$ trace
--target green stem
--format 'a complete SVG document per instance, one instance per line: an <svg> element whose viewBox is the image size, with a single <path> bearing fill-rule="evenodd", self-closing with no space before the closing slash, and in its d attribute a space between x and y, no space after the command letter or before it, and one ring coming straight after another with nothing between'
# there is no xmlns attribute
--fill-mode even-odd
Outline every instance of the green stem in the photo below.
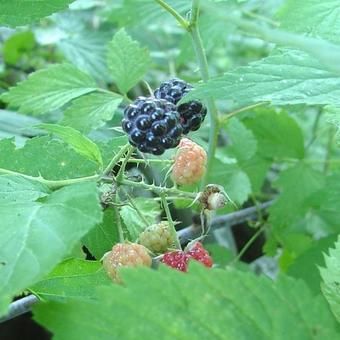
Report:
<svg viewBox="0 0 340 340"><path fill-rule="evenodd" d="M207 59L200 34L198 24L199 10L200 0L193 0L192 3L191 19L189 28L189 32L191 36L195 52L201 75L204 82L206 82L210 79L209 70ZM218 111L215 102L211 99L207 99L207 107L209 112L210 118L210 131L209 138L208 157L207 170L204 178L202 182L202 186L207 185L208 177L211 172L214 160L216 150L217 146L219 127L219 122Z"/></svg>
<svg viewBox="0 0 340 340"><path fill-rule="evenodd" d="M95 175L84 177L71 179L61 180L49 180L45 179L41 176L37 177L27 175L13 171L5 169L0 168L0 173L5 174L23 177L24 178L33 181L38 182L44 185L45 185L51 189L57 189L62 187L65 186L78 183L90 181L96 181L100 180L101 176L97 174Z"/></svg>
<svg viewBox="0 0 340 340"><path fill-rule="evenodd" d="M113 168L116 164L122 157L126 151L130 148L130 144L127 144L123 146L119 151L112 159L106 168L103 172L103 176L108 175L109 175Z"/></svg>
<svg viewBox="0 0 340 340"><path fill-rule="evenodd" d="M188 30L189 26L189 22L177 12L177 11L164 1L162 0L154 0L162 7L174 17L182 27L186 30Z"/></svg>
<svg viewBox="0 0 340 340"><path fill-rule="evenodd" d="M260 102L247 106L241 108L233 111L227 114L220 117L220 124L226 123L229 119L239 113L253 109L257 107L265 105L269 103L270 102Z"/></svg>
<svg viewBox="0 0 340 340"><path fill-rule="evenodd" d="M155 185L147 184L143 182L136 182L126 179L122 179L118 184L139 188L152 191L159 195L164 192L165 193L170 195L181 196L188 198L195 199L197 196L197 194L189 192L182 191L174 188L170 188L160 187Z"/></svg>
<svg viewBox="0 0 340 340"><path fill-rule="evenodd" d="M333 126L329 128L329 132L327 144L326 149L326 153L324 161L324 165L323 170L324 174L328 174L326 173L328 172L330 163L329 162L331 156L333 144L334 135L334 131Z"/></svg>
<svg viewBox="0 0 340 340"><path fill-rule="evenodd" d="M233 265L238 262L245 253L257 238L264 230L265 229L265 225L263 225L263 226L256 231L256 232L248 241L244 246L237 256L231 261L229 265Z"/></svg>
<svg viewBox="0 0 340 340"><path fill-rule="evenodd" d="M168 203L166 199L166 193L161 191L160 196L164 210L165 211L169 226L169 227L175 247L180 250L182 249L180 243L177 233L176 228L175 230L175 225L172 219L171 213L169 208Z"/></svg>
<svg viewBox="0 0 340 340"><path fill-rule="evenodd" d="M119 182L123 177L123 175L125 171L126 166L132 154L135 150L135 148L131 146L129 146L128 152L123 160L115 180Z"/></svg>
<svg viewBox="0 0 340 340"><path fill-rule="evenodd" d="M122 225L121 220L119 209L117 205L114 205L113 208L115 213L115 217L117 225L118 234L120 243L124 243L125 241L124 237L124 233Z"/></svg>
<svg viewBox="0 0 340 340"><path fill-rule="evenodd" d="M171 164L175 163L174 162L173 160L155 159L141 159L131 158L127 161L130 163L141 163L145 164L152 163ZM120 160L124 161L126 159L124 158Z"/></svg>

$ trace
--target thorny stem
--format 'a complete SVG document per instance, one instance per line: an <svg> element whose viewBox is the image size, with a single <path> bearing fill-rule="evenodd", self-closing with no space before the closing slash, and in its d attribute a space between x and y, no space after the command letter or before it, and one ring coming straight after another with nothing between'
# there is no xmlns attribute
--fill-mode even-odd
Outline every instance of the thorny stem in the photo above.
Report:
<svg viewBox="0 0 340 340"><path fill-rule="evenodd" d="M160 5L172 15L191 36L201 75L204 82L207 82L210 78L208 64L198 26L198 22L200 2L199 0L192 0L191 18L190 23L186 20L175 10L169 5L162 0L156 0ZM214 100L208 98L207 102L207 106L210 116L210 130L209 141L207 170L204 178L202 182L202 187L207 184L208 176L211 171L217 146L219 127L218 111Z"/></svg>
<svg viewBox="0 0 340 340"><path fill-rule="evenodd" d="M193 0L192 3L191 18L189 28L189 32L191 36L197 60L202 78L203 81L207 83L210 78L209 69L206 54L203 45L199 30L198 23L200 0ZM207 184L208 176L211 172L215 154L217 146L219 127L219 122L218 111L215 102L211 99L207 99L207 106L210 116L210 131L209 138L208 157L207 170L204 178L202 182L202 187Z"/></svg>
<svg viewBox="0 0 340 340"><path fill-rule="evenodd" d="M120 168L116 177L116 181L118 181L119 182L123 177L125 170L127 164L132 154L135 150L135 148L131 146L129 146L128 151L125 157L122 161Z"/></svg>
<svg viewBox="0 0 340 340"><path fill-rule="evenodd" d="M179 196L187 198L194 199L197 197L197 194L189 192L182 191L178 189L174 188L171 188L161 187L151 184L147 184L143 182L137 182L126 179L123 178L118 184L139 188L152 191L159 195L162 193L165 193L171 195Z"/></svg>
<svg viewBox="0 0 340 340"><path fill-rule="evenodd" d="M183 28L187 31L189 27L189 25L188 21L177 12L177 11L164 1L162 0L154 0L162 7L174 17Z"/></svg>
<svg viewBox="0 0 340 340"><path fill-rule="evenodd" d="M169 208L168 203L166 199L166 193L161 191L160 196L164 210L165 211L168 222L171 235L174 242L175 247L180 250L182 249L181 246L177 233L176 228L175 230L175 225L172 219L171 213Z"/></svg>
<svg viewBox="0 0 340 340"><path fill-rule="evenodd" d="M98 181L101 177L101 176L97 174L90 176L78 178L62 180L47 180L40 176L36 177L27 175L13 171L5 169L0 168L0 173L5 174L19 176L32 181L38 182L44 185L45 185L51 189L56 189L65 186L78 183L90 181Z"/></svg>
<svg viewBox="0 0 340 340"><path fill-rule="evenodd" d="M123 146L119 151L112 159L106 168L103 172L103 176L108 175L109 175L112 170L118 161L120 161L120 160L126 151L128 151L130 147L130 144L127 144Z"/></svg>

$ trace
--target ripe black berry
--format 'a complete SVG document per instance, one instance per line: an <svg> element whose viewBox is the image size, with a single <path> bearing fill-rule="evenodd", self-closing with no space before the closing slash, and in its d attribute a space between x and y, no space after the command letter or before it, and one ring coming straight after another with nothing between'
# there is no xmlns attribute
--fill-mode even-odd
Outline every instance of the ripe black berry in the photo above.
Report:
<svg viewBox="0 0 340 340"><path fill-rule="evenodd" d="M190 131L195 131L199 129L201 125L205 118L207 111L206 107L200 102L195 100L179 105L177 109L179 113L184 134L186 134ZM192 90L192 86L184 81L176 78L175 78L162 83L159 88L155 90L154 94L157 99L164 99L171 103L176 105L182 98L185 95Z"/></svg>
<svg viewBox="0 0 340 340"><path fill-rule="evenodd" d="M162 99L140 97L131 104L127 106L124 112L124 118L122 122L122 129L128 134L130 144L136 147L143 153L150 153L156 155L162 155L166 149L174 148L179 144L183 129L180 122L180 117L175 105Z"/></svg>

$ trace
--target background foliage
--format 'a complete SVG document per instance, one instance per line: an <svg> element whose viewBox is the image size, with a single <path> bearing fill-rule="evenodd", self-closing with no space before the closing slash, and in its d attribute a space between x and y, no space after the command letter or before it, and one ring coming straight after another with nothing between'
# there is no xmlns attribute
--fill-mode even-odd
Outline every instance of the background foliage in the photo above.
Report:
<svg viewBox="0 0 340 340"><path fill-rule="evenodd" d="M172 338L275 339L335 339L339 337L340 265L339 245L340 221L339 199L340 154L339 145L340 110L340 26L338 1L248 0L201 0L199 28L207 57L211 78L203 82L190 36L158 2L153 0L86 0L56 1L1 1L0 7L0 315L5 315L13 298L31 292L43 300L33 309L34 319L53 333L57 339L132 338L136 336ZM255 264L240 265L233 235L212 232L206 243L212 247L216 268L208 270L194 264L187 275L161 267L158 271L143 269L123 271L125 286L112 285L102 270L100 259L119 239L116 222L119 215L127 240L134 241L146 226L160 220L163 213L158 199L147 190L125 186L120 208L102 209L100 197L112 189L99 181L113 158L119 161L126 139L120 128L123 106L140 95L148 95L146 80L154 90L161 82L177 75L196 87L183 101L197 97L209 105L214 101L218 109L218 145L215 155L210 154L208 182L222 185L240 209L274 199L267 213L258 212L256 221L249 221L251 234L258 232L265 238L258 263L273 262L275 270L255 275ZM167 163L175 153L172 149L160 157L165 162L142 165L129 165L126 180L142 176L147 184L166 184ZM171 209L181 228L188 225L200 209L185 200L175 199ZM188 136L208 150L213 120L207 118L200 131ZM168 4L185 18L190 18L191 1L169 0ZM230 204L216 214L223 215L236 209ZM200 189L199 185L180 189L195 194Z"/></svg>

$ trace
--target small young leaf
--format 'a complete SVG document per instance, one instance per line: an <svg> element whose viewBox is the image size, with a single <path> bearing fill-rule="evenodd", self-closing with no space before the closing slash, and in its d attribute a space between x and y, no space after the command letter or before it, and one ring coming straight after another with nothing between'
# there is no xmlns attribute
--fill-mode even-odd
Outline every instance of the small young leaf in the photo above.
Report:
<svg viewBox="0 0 340 340"><path fill-rule="evenodd" d="M32 74L25 80L21 82L15 87L11 87L9 91L1 95L2 100L10 104L11 107L18 107L20 112L31 114L42 114L60 108L73 99L87 93L95 91L97 87L96 83L91 77L69 64L57 64L38 71Z"/></svg>
<svg viewBox="0 0 340 340"><path fill-rule="evenodd" d="M135 198L134 202L139 212L138 214L133 207L129 205L125 205L121 210L121 216L127 229L129 232L131 239L131 241L135 241L139 235L146 227L156 223L156 219L160 212L160 208L158 203L152 199L142 198ZM146 225L145 220L148 225ZM144 219L141 218L144 217Z"/></svg>
<svg viewBox="0 0 340 340"><path fill-rule="evenodd" d="M102 93L94 93L89 95L83 96L73 101L64 113L64 117L61 124L70 126L86 134L91 131L99 128L103 126L105 122L111 120L114 114L122 100L122 97L114 93L110 94Z"/></svg>
<svg viewBox="0 0 340 340"><path fill-rule="evenodd" d="M78 131L70 127L62 126L55 124L40 124L36 127L43 129L56 135L71 146L76 152L99 164L102 168L103 164L102 156L99 149L97 145L88 138L83 135Z"/></svg>
<svg viewBox="0 0 340 340"><path fill-rule="evenodd" d="M106 252L110 251L115 243L119 242L119 236L117 227L116 222L116 216L113 208L104 210L104 214L103 221L90 231L82 240L85 246L96 259L100 260Z"/></svg>
<svg viewBox="0 0 340 340"><path fill-rule="evenodd" d="M151 62L148 50L139 46L138 42L134 41L125 31L123 28L114 35L114 36L109 46L108 59L108 63L111 73L111 74L119 89L122 93L126 93L142 78L149 68Z"/></svg>

